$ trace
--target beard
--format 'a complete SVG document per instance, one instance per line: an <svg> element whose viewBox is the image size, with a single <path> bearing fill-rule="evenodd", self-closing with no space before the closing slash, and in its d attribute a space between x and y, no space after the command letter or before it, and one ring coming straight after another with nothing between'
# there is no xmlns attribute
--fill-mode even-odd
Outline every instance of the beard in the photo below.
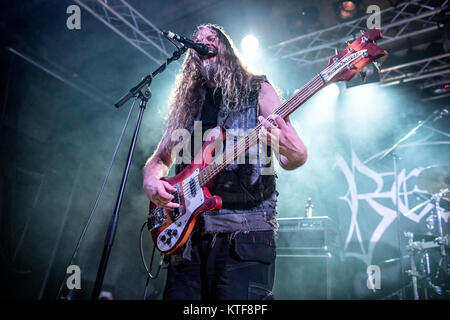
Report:
<svg viewBox="0 0 450 320"><path fill-rule="evenodd" d="M214 78L217 73L218 69L218 66L216 62L209 60L203 60L202 63L202 65L200 69L200 72L203 77L207 82L210 81L214 81Z"/></svg>

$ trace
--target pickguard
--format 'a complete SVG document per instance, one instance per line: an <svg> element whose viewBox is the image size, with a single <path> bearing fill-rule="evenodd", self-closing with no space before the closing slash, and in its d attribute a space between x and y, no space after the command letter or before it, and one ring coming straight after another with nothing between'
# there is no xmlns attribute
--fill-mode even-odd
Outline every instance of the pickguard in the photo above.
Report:
<svg viewBox="0 0 450 320"><path fill-rule="evenodd" d="M157 238L157 246L160 251L167 251L173 248L180 238L190 219L195 210L201 206L205 201L203 190L200 185L198 177L199 173L199 169L196 169L192 174L181 183L183 191L182 196L184 203L183 214L159 234Z"/></svg>

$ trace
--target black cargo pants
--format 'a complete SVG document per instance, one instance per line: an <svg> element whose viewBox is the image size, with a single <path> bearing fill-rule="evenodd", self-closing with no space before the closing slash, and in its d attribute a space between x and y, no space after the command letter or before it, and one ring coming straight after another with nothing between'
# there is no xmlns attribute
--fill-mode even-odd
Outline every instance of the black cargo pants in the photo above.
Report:
<svg viewBox="0 0 450 320"><path fill-rule="evenodd" d="M275 299L272 293L275 271L275 261L276 251L275 247L274 231L251 231L247 233L237 233L234 237L228 233L218 233L215 238L210 234L203 235L197 230L191 234L192 251L191 256L191 262L185 259L178 263L169 263L166 285L163 296L163 300L256 300Z"/></svg>

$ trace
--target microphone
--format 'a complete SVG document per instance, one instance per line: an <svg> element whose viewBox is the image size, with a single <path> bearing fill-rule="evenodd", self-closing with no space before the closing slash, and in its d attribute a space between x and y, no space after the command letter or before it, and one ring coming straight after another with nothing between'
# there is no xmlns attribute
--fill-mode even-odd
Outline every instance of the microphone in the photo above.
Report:
<svg viewBox="0 0 450 320"><path fill-rule="evenodd" d="M440 119L445 118L450 114L449 110L444 108L445 109L442 109L440 113L433 119L433 123L434 122Z"/></svg>
<svg viewBox="0 0 450 320"><path fill-rule="evenodd" d="M208 55L209 51L209 50L208 46L204 44L196 43L192 40L181 36L170 31L162 31L163 35L170 39L174 39L184 44L186 47L194 49L197 53L203 56L204 56Z"/></svg>

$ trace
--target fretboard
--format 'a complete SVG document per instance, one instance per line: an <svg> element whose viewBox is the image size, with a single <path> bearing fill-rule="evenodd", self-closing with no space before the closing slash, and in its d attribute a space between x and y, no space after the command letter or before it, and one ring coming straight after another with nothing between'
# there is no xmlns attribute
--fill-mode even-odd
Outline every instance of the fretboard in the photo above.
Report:
<svg viewBox="0 0 450 320"><path fill-rule="evenodd" d="M205 185L219 173L231 164L250 148L258 142L258 133L262 126L260 123L255 128L251 130L249 134L237 141L233 146L233 148L228 148L222 155L221 159L217 158L199 173L199 181L201 186ZM278 115L283 118L284 118L292 113L317 92L325 85L320 75L316 75L315 77L300 89L289 99L279 106L272 114ZM273 119L268 120L274 125Z"/></svg>

